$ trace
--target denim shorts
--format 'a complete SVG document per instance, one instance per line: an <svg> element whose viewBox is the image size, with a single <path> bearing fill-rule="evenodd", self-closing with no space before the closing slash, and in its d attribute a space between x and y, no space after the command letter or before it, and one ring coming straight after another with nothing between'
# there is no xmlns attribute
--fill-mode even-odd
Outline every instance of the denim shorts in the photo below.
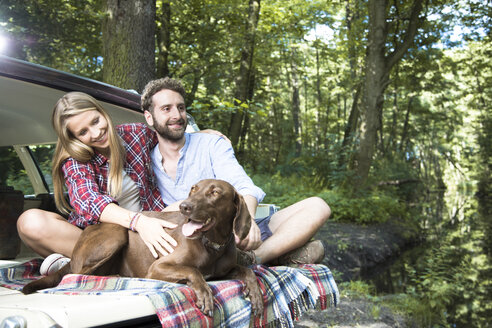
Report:
<svg viewBox="0 0 492 328"><path fill-rule="evenodd" d="M273 234L268 225L273 214L270 214L269 216L262 218L255 219L255 221L259 228L261 232L261 240L263 241L270 237Z"/></svg>

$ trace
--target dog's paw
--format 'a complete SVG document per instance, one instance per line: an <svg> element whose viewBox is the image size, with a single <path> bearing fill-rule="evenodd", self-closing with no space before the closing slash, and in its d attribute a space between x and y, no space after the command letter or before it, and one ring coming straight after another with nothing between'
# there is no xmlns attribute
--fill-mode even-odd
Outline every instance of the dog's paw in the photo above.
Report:
<svg viewBox="0 0 492 328"><path fill-rule="evenodd" d="M248 270L246 276L243 280L245 282L243 291L244 295L249 298L251 303L252 313L255 317L262 316L264 308L264 303L263 296L259 287L257 279L252 270Z"/></svg>
<svg viewBox="0 0 492 328"><path fill-rule="evenodd" d="M264 304L262 295L258 288L257 290L252 289L254 290L250 290L249 295L250 303L251 301L252 312L255 317L262 316L264 308Z"/></svg>
<svg viewBox="0 0 492 328"><path fill-rule="evenodd" d="M204 283L206 284L200 286L196 286L193 288L195 292L196 296L196 304L199 309L206 315L212 317L213 317L213 310L214 306L213 295L212 291L208 284Z"/></svg>
<svg viewBox="0 0 492 328"><path fill-rule="evenodd" d="M263 296L259 288L256 280L252 281L246 281L245 286L243 290L244 295L250 299L251 304L252 312L255 317L260 316L262 316L264 308L264 303Z"/></svg>

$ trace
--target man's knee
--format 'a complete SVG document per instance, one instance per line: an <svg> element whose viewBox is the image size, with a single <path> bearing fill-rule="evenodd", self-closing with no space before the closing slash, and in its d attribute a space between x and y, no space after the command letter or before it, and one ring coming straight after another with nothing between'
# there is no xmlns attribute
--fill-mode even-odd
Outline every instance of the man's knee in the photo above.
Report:
<svg viewBox="0 0 492 328"><path fill-rule="evenodd" d="M312 209L316 210L317 214L318 214L317 217L321 224L322 224L327 221L331 214L331 209L329 206L322 198L316 196L308 199L309 200L309 204L308 206Z"/></svg>
<svg viewBox="0 0 492 328"><path fill-rule="evenodd" d="M331 210L327 203L321 197L314 196L302 200L287 208L276 213L272 216L268 226L274 234L280 226L293 219L297 221L301 219L304 224L308 220L310 224L306 225L310 229L317 229L327 221L331 214Z"/></svg>

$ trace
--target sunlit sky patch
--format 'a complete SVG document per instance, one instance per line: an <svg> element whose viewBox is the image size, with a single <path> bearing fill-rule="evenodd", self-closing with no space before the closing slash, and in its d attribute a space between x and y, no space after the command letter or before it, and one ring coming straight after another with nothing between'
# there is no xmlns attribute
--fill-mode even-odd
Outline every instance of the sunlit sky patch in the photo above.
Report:
<svg viewBox="0 0 492 328"><path fill-rule="evenodd" d="M333 40L335 32L332 28L326 25L317 24L314 28L310 30L310 32L306 35L306 39L309 41L313 41L317 39L318 39L327 43L332 40Z"/></svg>
<svg viewBox="0 0 492 328"><path fill-rule="evenodd" d="M8 43L8 39L4 36L1 33L0 35L0 54L2 54L6 52Z"/></svg>

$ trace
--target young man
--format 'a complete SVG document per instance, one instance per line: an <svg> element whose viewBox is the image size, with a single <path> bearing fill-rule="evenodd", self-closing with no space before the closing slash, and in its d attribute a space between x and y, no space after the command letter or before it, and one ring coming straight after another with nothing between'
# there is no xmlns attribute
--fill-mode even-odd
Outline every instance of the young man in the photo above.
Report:
<svg viewBox="0 0 492 328"><path fill-rule="evenodd" d="M191 134L185 133L187 122L184 87L177 81L167 77L149 82L144 89L142 96L142 107L147 123L157 131L159 143L151 153L152 165L163 200L168 205L186 198L192 185L203 179L212 178L221 179L231 183L244 198L251 214L254 219L258 204L266 194L252 182L236 159L231 144L219 136L206 134ZM237 246L251 255L250 261L258 263L286 264L291 263L320 263L325 253L321 241L307 242L331 215L330 207L319 197L310 197L279 211L269 217L252 222L252 227L248 236L243 240L236 239Z"/></svg>

